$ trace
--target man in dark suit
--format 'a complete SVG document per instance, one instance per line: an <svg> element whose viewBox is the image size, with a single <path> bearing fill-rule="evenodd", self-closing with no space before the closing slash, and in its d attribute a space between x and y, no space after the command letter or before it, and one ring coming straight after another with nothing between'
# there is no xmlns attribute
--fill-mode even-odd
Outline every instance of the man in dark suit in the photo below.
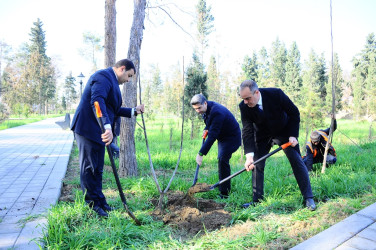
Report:
<svg viewBox="0 0 376 250"><path fill-rule="evenodd" d="M121 107L122 103L122 98L119 85L127 82L136 74L134 65L130 60L124 59L119 61L112 67L95 72L90 78L87 83L76 111L72 123L71 128L74 132L79 152L79 157L81 172L80 177L82 189L85 194L85 201L97 212L99 216L108 216L107 212L113 210L107 203L104 195L102 191L102 178L104 162L105 146L109 145L112 141L114 124L116 117L121 116L131 118L144 111L144 106L140 105L134 108L127 108ZM102 119L106 131L102 134L100 126L95 113L94 103L96 100L99 104L103 115Z"/></svg>
<svg viewBox="0 0 376 250"><path fill-rule="evenodd" d="M239 125L232 113L225 107L218 103L212 101L208 101L202 94L196 94L191 100L192 107L199 113L203 115L203 118L206 125L204 131L208 131L207 138L198 153L196 159L197 164L201 165L203 160L203 156L207 154L215 141L218 140L218 165L219 181L231 175L231 171L229 162L233 153L238 149L241 144L241 134ZM219 186L220 196L222 198L227 198L231 189L230 179Z"/></svg>
<svg viewBox="0 0 376 250"><path fill-rule="evenodd" d="M308 172L302 160L297 140L299 133L300 114L298 109L282 90L275 88L263 88L259 89L255 81L247 80L240 85L239 95L244 100L239 104L243 129L242 135L243 139L244 149L246 156L245 168L249 171L252 170L253 195L253 201L242 206L246 208L262 200L264 196L264 176L265 160L255 165L251 163L267 154L270 150L274 143L280 145L288 142L292 143L291 147L287 147L284 152L290 163L305 203L305 206L312 211L317 208L313 200L313 196Z"/></svg>

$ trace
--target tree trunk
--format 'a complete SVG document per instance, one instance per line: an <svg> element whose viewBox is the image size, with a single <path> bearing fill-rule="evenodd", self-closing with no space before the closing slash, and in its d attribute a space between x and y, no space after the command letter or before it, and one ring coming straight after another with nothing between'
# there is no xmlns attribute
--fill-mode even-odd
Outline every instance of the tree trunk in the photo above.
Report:
<svg viewBox="0 0 376 250"><path fill-rule="evenodd" d="M143 35L144 22L145 14L146 0L134 0L134 7L133 22L131 30L129 47L128 52L128 57L134 64L137 70L134 80L123 85L123 105L126 107L135 107L137 104L137 83L140 72L138 72L140 63L140 52ZM135 125L135 118L131 119L126 119L122 118L121 126L120 141L119 175L123 177L126 176L134 176L138 174L136 157L135 152L135 143L134 139Z"/></svg>
<svg viewBox="0 0 376 250"><path fill-rule="evenodd" d="M372 129L373 121L374 120L370 119L369 134L368 138L370 142L371 141L372 141L373 134L372 133Z"/></svg>
<svg viewBox="0 0 376 250"><path fill-rule="evenodd" d="M194 132L194 121L192 118L191 123L191 127L190 140L193 140L194 134L193 130Z"/></svg>
<svg viewBox="0 0 376 250"><path fill-rule="evenodd" d="M110 67L114 65L116 61L116 4L116 0L106 0L105 3L105 42L104 46L105 54L105 60L104 64L106 68Z"/></svg>

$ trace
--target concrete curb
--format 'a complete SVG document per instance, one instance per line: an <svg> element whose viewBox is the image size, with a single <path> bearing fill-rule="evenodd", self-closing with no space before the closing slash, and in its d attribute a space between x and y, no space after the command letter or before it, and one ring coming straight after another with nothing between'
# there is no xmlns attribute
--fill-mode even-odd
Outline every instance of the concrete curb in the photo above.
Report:
<svg viewBox="0 0 376 250"><path fill-rule="evenodd" d="M354 214L316 235L296 246L292 248L292 250L315 249L321 250L326 249L376 249L376 203L375 203Z"/></svg>

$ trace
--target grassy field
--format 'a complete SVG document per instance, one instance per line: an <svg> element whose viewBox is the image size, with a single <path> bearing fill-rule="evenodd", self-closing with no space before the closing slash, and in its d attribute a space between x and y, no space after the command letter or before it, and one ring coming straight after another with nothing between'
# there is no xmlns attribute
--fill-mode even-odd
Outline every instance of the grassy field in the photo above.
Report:
<svg viewBox="0 0 376 250"><path fill-rule="evenodd" d="M0 123L0 130L2 130L14 127L20 126L31 123L43 120L49 118L59 117L65 115L59 114L52 114L44 116L36 115L31 115L27 118L12 116L8 119Z"/></svg>
<svg viewBox="0 0 376 250"><path fill-rule="evenodd" d="M196 194L194 198L214 201L224 205L225 212L231 215L231 220L214 230L203 229L199 233L192 235L176 226L166 225L163 220L155 216L155 201L160 197L151 175L143 133L140 128L136 128L136 146L139 177L122 178L121 182L130 208L143 225L137 227L123 209L112 173L109 169L110 162L107 158L103 182L103 189L109 203L118 209L110 214L109 219L101 219L85 205L79 187L79 172L77 147L73 148L64 185L64 199L51 209L48 215L48 227L45 232L44 240L47 248L56 249L79 249L83 248L106 249L140 248L163 249L220 249L255 248L260 249L290 248L316 234L376 201L376 190L374 184L376 180L376 164L373 157L376 147L376 142L367 142L368 124L364 122L355 122L347 120L338 120L338 131L334 135L333 143L338 155L338 162L326 170L326 174L321 174L321 165L316 165L316 169L310 173L312 188L318 208L314 213L304 208L303 201L291 168L282 151L267 159L265 174L265 200L257 206L246 209L241 209L241 204L249 202L252 198L251 174L246 172L232 179L232 191L228 199L222 201L218 196L218 190ZM164 118L153 121L147 121L146 125L153 163L162 188L166 186L177 161L179 152L181 120L179 124L175 118ZM178 172L172 184L170 193L187 192L192 183L195 167L195 157L201 145L200 133L204 126L200 127L194 140L189 140L189 126L185 130L183 151ZM205 158L200 171L198 182L213 184L218 181L217 166L217 149L215 144ZM243 168L240 149L231 158L232 173ZM172 131L172 141L168 140ZM166 214L171 213L167 207Z"/></svg>

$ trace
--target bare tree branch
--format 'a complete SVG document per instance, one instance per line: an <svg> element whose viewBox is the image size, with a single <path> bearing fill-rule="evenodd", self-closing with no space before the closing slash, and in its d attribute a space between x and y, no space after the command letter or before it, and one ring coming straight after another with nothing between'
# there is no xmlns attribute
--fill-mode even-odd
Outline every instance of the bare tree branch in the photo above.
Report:
<svg viewBox="0 0 376 250"><path fill-rule="evenodd" d="M175 20L167 10L162 7L164 5L160 5L158 6L152 7L150 6L148 7L149 9L156 8L161 10L166 13L169 18L185 33L188 35L194 40L194 37L188 32L180 25Z"/></svg>

